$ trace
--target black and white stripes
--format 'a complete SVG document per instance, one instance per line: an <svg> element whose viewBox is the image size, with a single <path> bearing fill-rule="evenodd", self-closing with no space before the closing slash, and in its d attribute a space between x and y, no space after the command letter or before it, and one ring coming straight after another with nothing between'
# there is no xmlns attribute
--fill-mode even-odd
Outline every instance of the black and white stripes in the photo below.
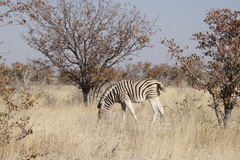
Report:
<svg viewBox="0 0 240 160"><path fill-rule="evenodd" d="M153 118L152 123L154 123L156 119L157 115L159 111L162 117L164 114L164 110L160 102L159 101L160 91L164 91L165 89L163 85L159 81L146 79L147 80L140 80L132 81L130 80L126 81L122 81L116 84L109 87L102 96L99 102L98 106L99 112L98 114L99 118L106 117L108 117L108 111L111 106L115 103L121 103L123 118L125 121L126 113L126 107L128 108L135 119L137 121L138 121L137 117L133 108L132 103L141 103L148 99L150 103L153 110Z"/></svg>

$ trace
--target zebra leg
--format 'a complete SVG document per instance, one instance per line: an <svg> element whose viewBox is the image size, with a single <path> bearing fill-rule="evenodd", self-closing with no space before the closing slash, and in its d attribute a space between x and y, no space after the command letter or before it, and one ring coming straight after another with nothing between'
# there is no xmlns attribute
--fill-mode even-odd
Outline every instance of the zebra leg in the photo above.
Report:
<svg viewBox="0 0 240 160"><path fill-rule="evenodd" d="M158 109L161 115L161 122L165 122L164 111L164 109L161 103L160 104L159 98L157 102L158 102Z"/></svg>
<svg viewBox="0 0 240 160"><path fill-rule="evenodd" d="M124 123L125 121L126 123L126 107L125 103L121 103L122 113Z"/></svg>
<svg viewBox="0 0 240 160"><path fill-rule="evenodd" d="M161 117L164 117L164 109L162 105L159 100L158 98L157 100L158 106L157 104L158 108L158 109L161 115Z"/></svg>
<svg viewBox="0 0 240 160"><path fill-rule="evenodd" d="M138 119L135 113L134 109L130 100L126 101L125 102L126 106L127 106L131 113L137 123L138 123Z"/></svg>
<svg viewBox="0 0 240 160"><path fill-rule="evenodd" d="M157 117L158 109L157 104L155 99L149 99L149 101L151 105L153 112L153 116L152 120L151 125L154 124L155 121Z"/></svg>
<svg viewBox="0 0 240 160"><path fill-rule="evenodd" d="M156 98L149 98L149 101L151 105L153 112L153 118L151 124L155 124L154 123L156 120L158 112L160 112L162 118L164 115L164 111L162 106L160 102L159 101L158 97L154 97Z"/></svg>

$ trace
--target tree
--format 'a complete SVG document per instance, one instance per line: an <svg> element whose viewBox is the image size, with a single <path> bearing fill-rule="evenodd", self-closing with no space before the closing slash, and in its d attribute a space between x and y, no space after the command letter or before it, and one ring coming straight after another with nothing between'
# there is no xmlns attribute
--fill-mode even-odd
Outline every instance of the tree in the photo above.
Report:
<svg viewBox="0 0 240 160"><path fill-rule="evenodd" d="M120 79L131 79L129 80L144 79L149 78L161 80L160 81L167 86L171 85L172 84L179 84L183 79L182 74L179 68L175 66L169 66L168 64L164 64L154 65L150 62L143 62L141 61L135 64L128 64L124 67L126 68L119 69L117 78Z"/></svg>
<svg viewBox="0 0 240 160"><path fill-rule="evenodd" d="M3 101L3 107L0 112L0 145L2 148L4 144L9 144L10 140L14 138L18 140L22 139L29 134L32 134L32 127L34 123L30 125L30 116L27 116L26 110L33 108L38 104L38 100L43 96L42 92L38 89L31 90L27 90L21 86L14 86L10 85L11 81L12 74L15 74L17 68L20 73L23 68L24 70L23 64L19 63L15 63L13 68L6 67L4 63L1 63L0 66L0 95Z"/></svg>
<svg viewBox="0 0 240 160"><path fill-rule="evenodd" d="M132 6L125 4L123 8L119 3L115 3L110 0L101 0L97 1L89 0L72 1L62 0L58 0L56 6L49 1L43 1L39 0L38 3L31 3L31 9L26 11L32 22L28 23L29 31L23 37L28 43L32 47L39 51L51 61L53 65L59 69L82 90L84 97L84 102L88 102L88 96L91 90L102 88L102 85L114 78L114 73L109 74L109 70L116 64L124 60L126 56L128 56L146 47L150 47L150 36L155 33L155 29L154 22L146 21L146 15L141 15L139 10L134 6Z"/></svg>
<svg viewBox="0 0 240 160"><path fill-rule="evenodd" d="M43 95L35 89L33 92L26 90L19 86L12 86L13 79L20 78L16 75L22 71L24 65L20 63L14 63L12 67L7 67L4 62L3 57L6 53L0 51L0 95L3 101L1 108L0 115L0 141L1 151L4 152L6 144L9 144L12 139L20 140L28 135L33 133L32 129L33 123L31 126L29 123L31 117L27 115L26 110L34 107L38 102L38 101ZM13 20L4 18L11 18L13 13L20 12L24 10L26 6L20 2L14 3L9 0L7 1L0 1L0 8L1 6L0 15L0 27L10 24L13 24ZM17 24L24 24L18 21ZM1 44L4 42L0 42L0 46ZM15 76L15 78L12 77Z"/></svg>
<svg viewBox="0 0 240 160"><path fill-rule="evenodd" d="M181 65L184 72L186 72L188 77L190 77L196 81L195 87L208 91L211 94L213 102L213 108L214 108L219 125L224 126L228 125L231 119L231 114L232 110L237 103L237 97L233 95L239 95L239 91L236 89L239 88L240 80L240 33L240 21L239 19L240 11L233 11L233 12L229 9L219 9L215 10L213 9L207 13L207 17L204 21L209 27L209 31L205 32L201 32L193 34L193 40L198 41L199 45L195 48L203 50L202 55L199 55L194 53L189 56L184 56L183 51L188 48L187 46L182 49L173 40L161 39L162 43L169 47L169 51L173 57L177 58ZM197 75L196 65L199 65L201 70L203 69L205 73L203 77ZM221 106L225 107L224 108L224 112L221 111ZM193 63L196 68L192 69Z"/></svg>

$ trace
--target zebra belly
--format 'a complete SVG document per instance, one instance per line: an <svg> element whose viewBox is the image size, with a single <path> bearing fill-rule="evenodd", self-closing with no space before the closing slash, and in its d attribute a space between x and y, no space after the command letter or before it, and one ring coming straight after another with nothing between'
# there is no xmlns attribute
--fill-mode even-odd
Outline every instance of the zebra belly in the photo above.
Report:
<svg viewBox="0 0 240 160"><path fill-rule="evenodd" d="M142 99L134 99L130 101L133 103L141 103L145 101L147 99L144 98L140 98Z"/></svg>

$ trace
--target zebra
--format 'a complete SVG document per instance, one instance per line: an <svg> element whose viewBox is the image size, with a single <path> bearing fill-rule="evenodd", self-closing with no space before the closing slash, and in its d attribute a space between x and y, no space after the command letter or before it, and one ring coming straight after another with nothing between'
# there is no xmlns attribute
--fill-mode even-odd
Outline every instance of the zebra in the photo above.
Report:
<svg viewBox="0 0 240 160"><path fill-rule="evenodd" d="M138 119L133 108L132 103L141 103L148 99L151 105L153 112L153 116L151 124L153 124L155 121L157 117L159 111L162 118L164 115L164 111L163 107L159 101L160 91L165 91L165 88L163 84L156 80L152 79L145 79L143 80L134 80L136 81L128 80L120 81L120 82L109 87L104 93L100 99L98 105L98 118L100 119L103 117L107 118L109 115L108 116L108 111L112 105L116 102L121 104L122 113L124 122L126 121L126 107L128 108L137 123L138 123Z"/></svg>

